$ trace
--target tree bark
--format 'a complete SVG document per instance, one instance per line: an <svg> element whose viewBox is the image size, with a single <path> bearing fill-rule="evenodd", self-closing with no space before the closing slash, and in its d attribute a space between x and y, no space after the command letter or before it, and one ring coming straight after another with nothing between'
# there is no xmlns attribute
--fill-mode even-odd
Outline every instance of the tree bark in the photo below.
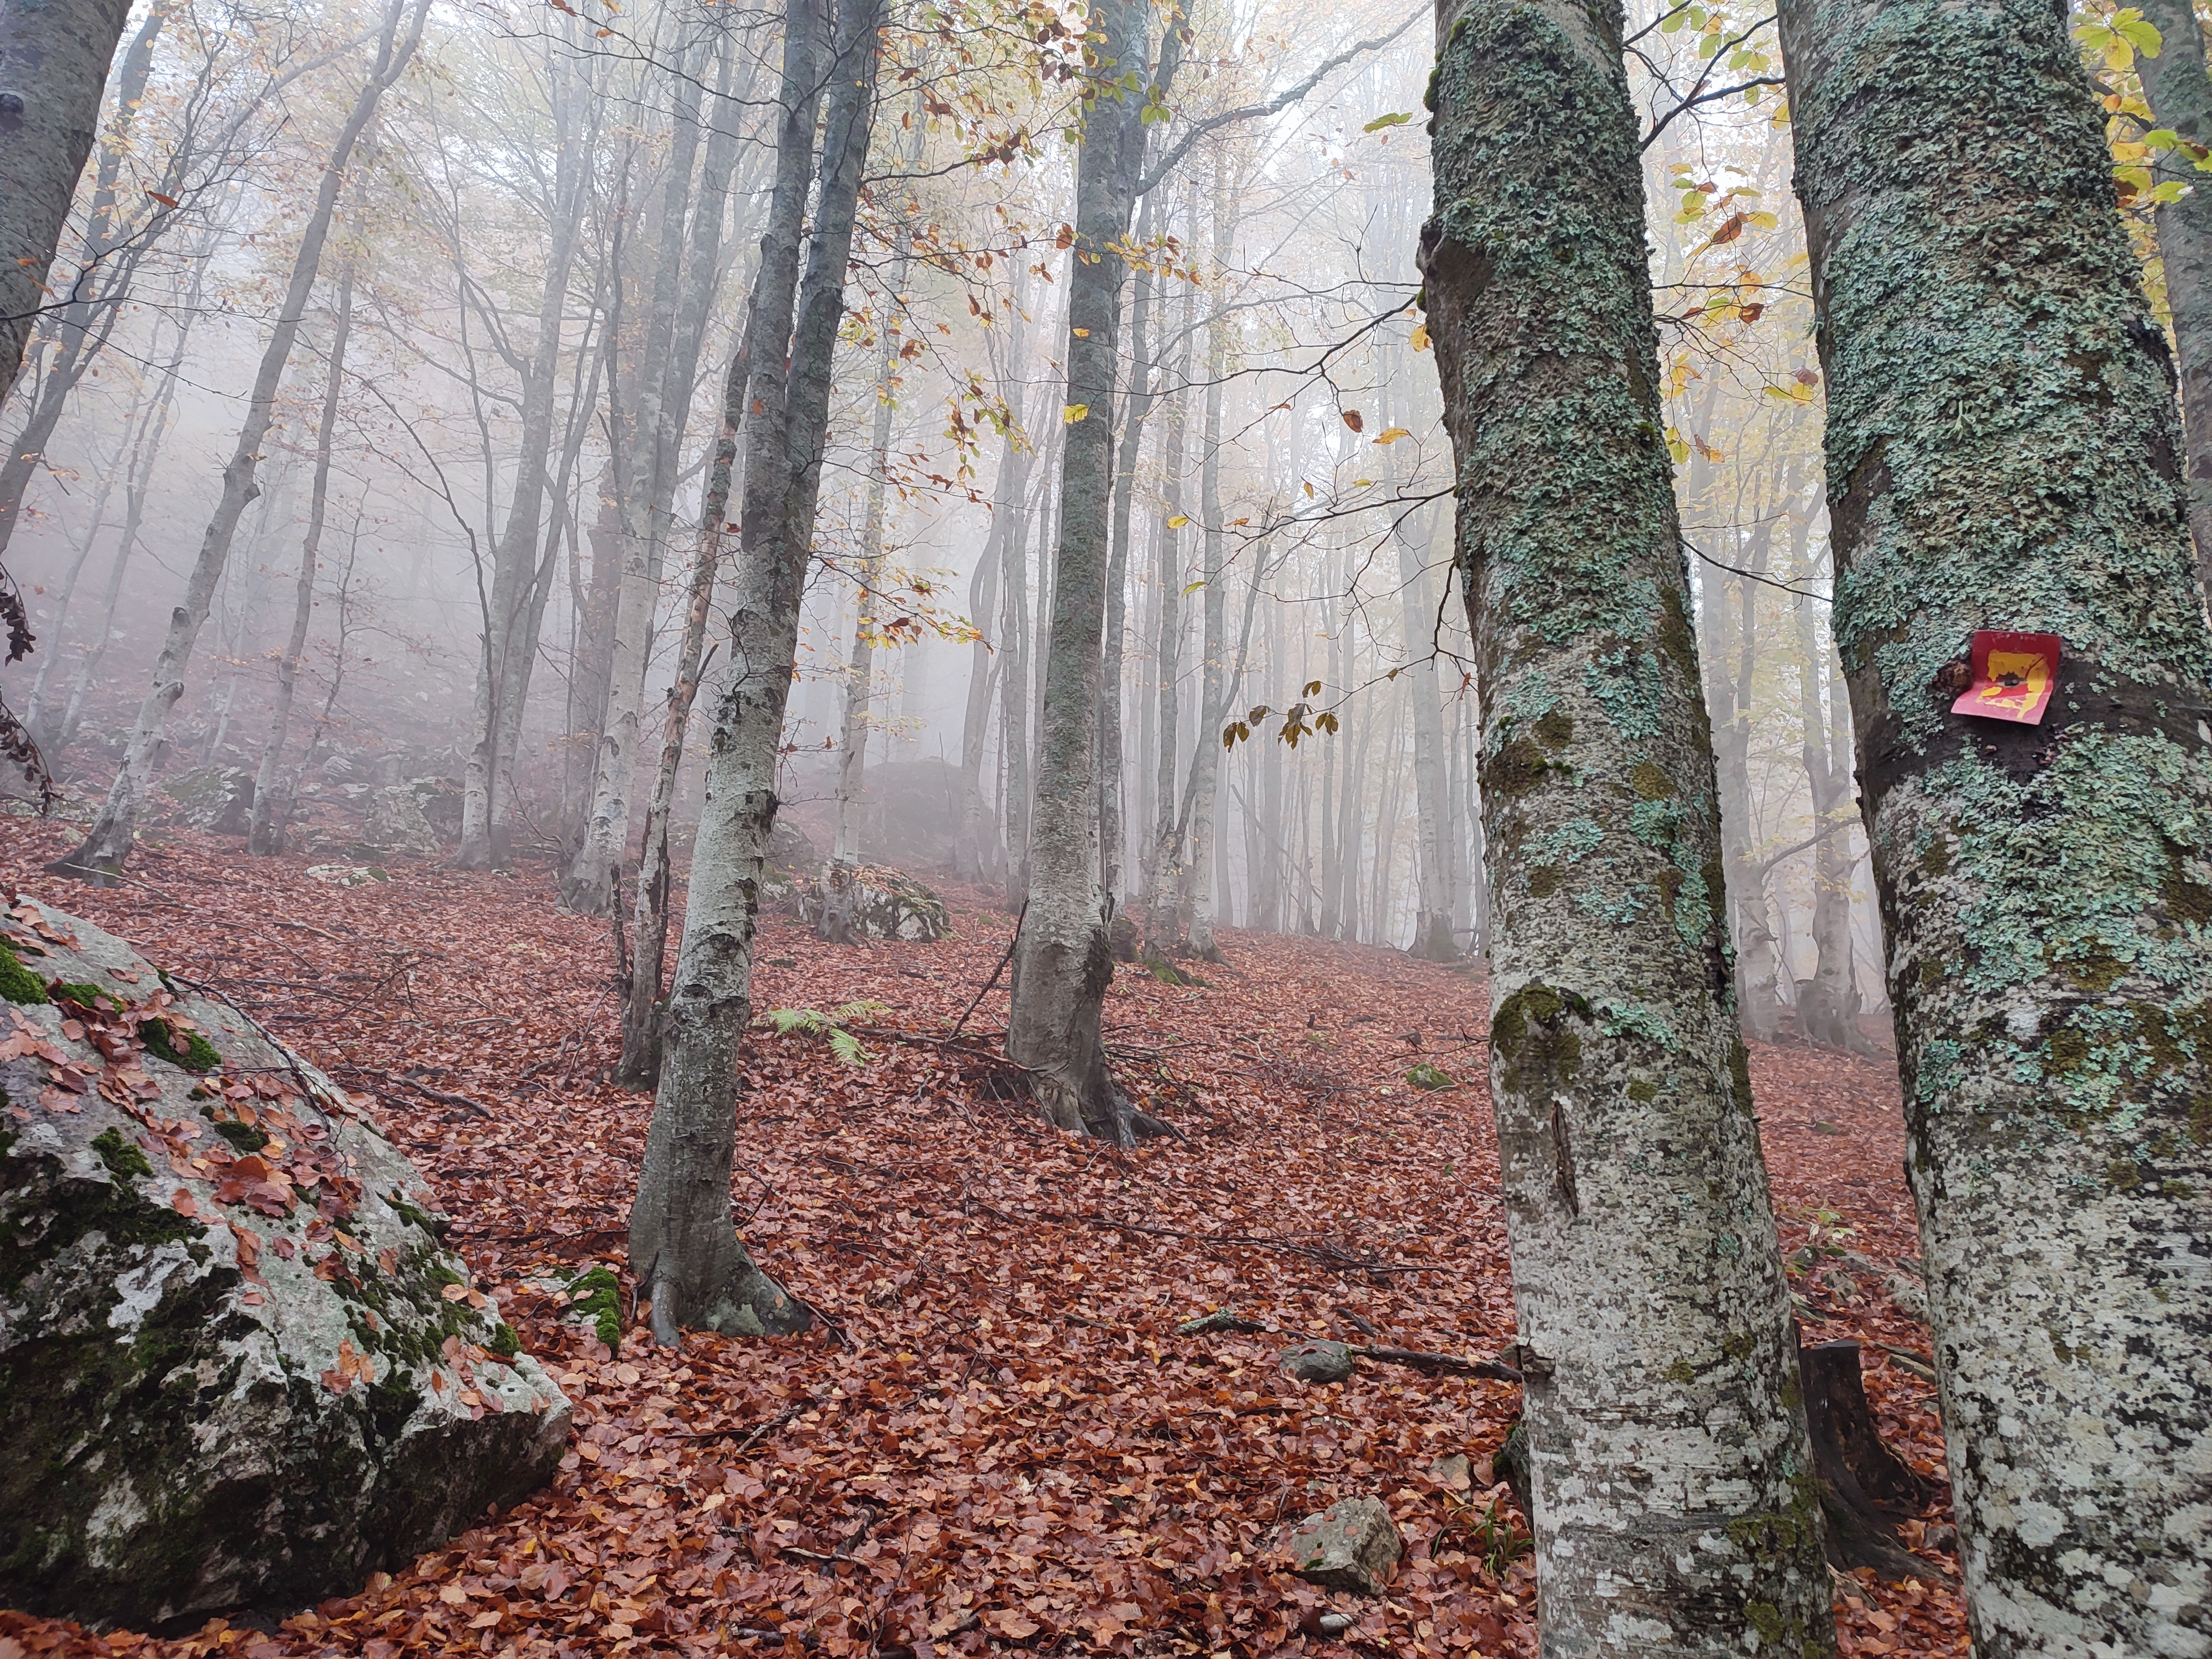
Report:
<svg viewBox="0 0 2212 1659"><path fill-rule="evenodd" d="M47 301L45 286L79 179L94 137L109 69L131 9L126 0L8 0L0 8L0 397L3 401L21 368L25 349Z"/></svg>
<svg viewBox="0 0 2212 1659"><path fill-rule="evenodd" d="M1138 95L1102 87L1089 107L1079 161L1068 300L1066 414L1048 672L1039 728L1045 764L1036 787L1027 902L1016 941L1007 1054L1026 1066L1041 1113L1060 1128L1121 1139L1129 1133L1108 1068L1099 1028L1104 994L1113 972L1100 859L1097 725L1113 478L1113 424L1123 264L1112 249L1128 236L1144 137ZM1148 57L1150 8L1146 0L1096 0L1090 15L1100 62L1140 76Z"/></svg>
<svg viewBox="0 0 2212 1659"><path fill-rule="evenodd" d="M751 355L750 329L732 356L726 378L721 413L688 589L675 677L669 691L661 746L640 860L630 979L622 1024L623 1047L614 1073L616 1082L643 1089L657 1087L662 1068L665 1029L661 997L672 880L669 834L677 781L702 666L711 600L719 570L729 493L742 429Z"/></svg>
<svg viewBox="0 0 2212 1659"><path fill-rule="evenodd" d="M819 63L817 0L789 0L775 178L750 313L754 341L744 417L744 473L738 554L732 576L732 657L718 700L705 804L694 852L684 933L668 1005L665 1055L630 1224L630 1261L638 1285L651 1287L657 1325L755 1334L805 1328L812 1315L758 1269L733 1231L730 1202L741 1045L750 1018L750 979L757 895L777 803L774 790L823 464L833 363L860 185L869 143L884 0L847 0L837 15L833 58ZM827 82L818 209L793 322L801 230L811 180L816 108Z"/></svg>
<svg viewBox="0 0 2212 1659"><path fill-rule="evenodd" d="M2190 164L2186 151L2167 150L2157 169L2191 186L2179 200L2158 205L2154 220L2176 349L2185 444L2182 466L2200 587L2212 592L2212 179ZM2136 63L2154 128L2170 130L2197 146L2212 146L2212 75L2208 75L2205 40L2191 0L2142 0L2138 9L2161 35L2160 50L2154 55L2137 53Z"/></svg>
<svg viewBox="0 0 2212 1659"><path fill-rule="evenodd" d="M2202 1313L2212 1228L2212 735L2202 723L2212 649L2191 547L2169 368L2113 199L2101 114L2057 9L2017 0L1942 7L1787 0L1780 13L1828 406L1825 441L1837 589L1834 626L1850 691L1867 827L1884 921L1909 1143L1970 1625L1979 1656L2212 1652L2212 1480L2203 1403L2212 1396L2212 1330ZM1984 627L2057 633L2064 643L2048 711L2034 727L1954 715L1948 668ZM2002 165L1959 168L1960 155L2002 155Z"/></svg>
<svg viewBox="0 0 2212 1659"><path fill-rule="evenodd" d="M326 517L331 465L351 321L356 270L349 258L341 274L324 398L319 422L307 534L303 538L290 634L277 667L276 694L269 727L258 766L248 827L247 852L264 857L282 852L290 801L278 801L278 780L297 678L311 620L319 547Z"/></svg>
<svg viewBox="0 0 2212 1659"><path fill-rule="evenodd" d="M142 704L119 770L95 823L78 848L48 866L52 872L112 885L132 848L137 815L149 787L168 714L184 691L182 678L223 572L240 516L260 491L255 477L289 355L312 294L351 153L385 93L402 75L420 42L429 0L392 0L381 32L375 65L337 137L301 239L281 310L263 354L236 447L224 471L222 496L206 531L181 604L174 609L149 691Z"/></svg>
<svg viewBox="0 0 2212 1659"><path fill-rule="evenodd" d="M1661 411L1636 123L1621 64L1620 12L1560 1L1447 0L1437 8L1434 215L1421 233L1424 290L1456 464L1457 545L1484 697L1481 783L1493 901L1492 1073L1532 1455L1540 1631L1547 1656L1824 1655L1834 1651L1829 1584L1782 1266L1729 984L1714 767Z"/></svg>
<svg viewBox="0 0 2212 1659"><path fill-rule="evenodd" d="M1220 454L1229 333L1224 293L1225 274L1234 242L1236 222L1226 152L1217 149L1213 184L1212 278L1214 287L1207 332L1205 394L1201 421L1200 498L1202 550L1204 657L1201 670L1201 717L1194 740L1192 769L1194 803L1190 822L1189 852L1183 875L1184 934L1193 954L1210 961L1220 959L1214 936L1215 833L1225 685L1224 536L1220 484Z"/></svg>

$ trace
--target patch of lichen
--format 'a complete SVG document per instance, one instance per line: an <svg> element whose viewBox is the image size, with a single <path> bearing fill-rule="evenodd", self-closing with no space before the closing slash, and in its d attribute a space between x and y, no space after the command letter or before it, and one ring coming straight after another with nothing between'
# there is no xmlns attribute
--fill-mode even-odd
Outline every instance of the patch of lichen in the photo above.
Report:
<svg viewBox="0 0 2212 1659"><path fill-rule="evenodd" d="M572 1310L592 1317L597 1339L610 1350L618 1347L621 1337L619 1285L613 1273L603 1265L596 1265L573 1280L568 1288Z"/></svg>
<svg viewBox="0 0 2212 1659"><path fill-rule="evenodd" d="M1555 751L1565 748L1571 742L1574 733L1574 720L1565 711L1555 708L1543 714L1534 723L1535 738L1543 747Z"/></svg>
<svg viewBox="0 0 2212 1659"><path fill-rule="evenodd" d="M6 941L0 939L0 1000L21 1005L43 1004L50 1000L45 983L38 975L23 967L17 955Z"/></svg>
<svg viewBox="0 0 2212 1659"><path fill-rule="evenodd" d="M112 1175L119 1181L132 1178L150 1178L153 1174L152 1165L137 1143L128 1138L117 1127L112 1126L91 1139L92 1148Z"/></svg>
<svg viewBox="0 0 2212 1659"><path fill-rule="evenodd" d="M221 1067L222 1056L202 1033L197 1030L184 1031L182 1047L177 1043L178 1032L166 1020L149 1019L141 1022L137 1033L148 1053L191 1073L204 1074Z"/></svg>
<svg viewBox="0 0 2212 1659"><path fill-rule="evenodd" d="M1674 786L1662 768L1648 760L1636 763L1630 775L1630 783L1640 799L1649 802L1671 799L1676 793Z"/></svg>

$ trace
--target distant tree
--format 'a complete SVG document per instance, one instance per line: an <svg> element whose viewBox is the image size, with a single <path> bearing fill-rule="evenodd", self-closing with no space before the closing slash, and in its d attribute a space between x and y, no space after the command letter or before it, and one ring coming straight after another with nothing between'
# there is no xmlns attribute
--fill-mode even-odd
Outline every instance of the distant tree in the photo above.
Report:
<svg viewBox="0 0 2212 1659"><path fill-rule="evenodd" d="M1422 232L1424 294L1456 465L1457 548L1482 694L1481 793L1492 912L1492 1079L1523 1370L1540 1625L1547 1655L1827 1655L1834 1643L1819 1498L1796 1375L1796 1341L1729 970L1715 768L1661 407L1637 132L1622 66L1620 11L1561 0L1449 0L1437 8L1434 215Z"/></svg>
<svg viewBox="0 0 2212 1659"><path fill-rule="evenodd" d="M133 846L137 817L149 788L170 712L184 690L183 677L224 571L241 515L260 492L257 475L284 374L314 287L349 160L384 94L403 75L421 40L430 0L391 0L377 37L377 55L331 147L277 314L263 351L233 454L223 470L222 494L206 529L181 602L173 610L165 641L113 784L90 830L77 848L48 867L55 872L104 885L118 875Z"/></svg>
<svg viewBox="0 0 2212 1659"><path fill-rule="evenodd" d="M1863 763L1859 786L1886 927L1909 1146L1970 1623L1980 1656L2212 1652L2211 1329L2205 1303L2212 1237L2212 653L2191 553L2170 368L2116 204L2099 112L2057 7L2014 0L1942 7L1786 0L1779 10L1828 399L1826 443L1837 593L1834 617ZM2063 648L2040 721L2019 725L1954 714L1972 634L1984 628L2056 634Z"/></svg>

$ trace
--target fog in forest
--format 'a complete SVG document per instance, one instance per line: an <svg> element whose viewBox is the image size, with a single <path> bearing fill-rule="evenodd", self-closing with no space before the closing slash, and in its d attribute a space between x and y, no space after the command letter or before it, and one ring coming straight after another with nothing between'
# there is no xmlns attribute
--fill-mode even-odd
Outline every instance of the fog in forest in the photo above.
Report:
<svg viewBox="0 0 2212 1659"><path fill-rule="evenodd" d="M1428 205L1425 14L1370 3L1308 8L1197 7L1133 215L1118 408L1071 406L1064 368L1076 111L1064 17L1045 5L894 9L858 211L778 793L780 863L807 870L839 848L927 881L957 875L1022 902L1050 629L1061 443L1077 421L1112 422L1116 466L1107 647L1120 907L1172 951L1188 945L1193 916L1450 956L1482 950L1475 682L1451 551L1449 452L1417 297L1416 242ZM741 347L775 173L780 13L589 4L428 9L418 49L360 123L246 503L164 737L146 821L256 831L258 845L360 862L376 851L568 864L612 799L635 872L678 678L730 362ZM27 599L38 647L0 681L75 811L106 792L210 522L331 153L375 74L379 33L413 11L165 3L134 15L26 369L5 404L0 546ZM1632 18L1662 373L1717 751L1746 1020L1852 1047L1883 1029L1881 960L1828 614L1816 366L1771 34L1717 7ZM699 812L706 712L730 657L724 578L667 817L679 869Z"/></svg>

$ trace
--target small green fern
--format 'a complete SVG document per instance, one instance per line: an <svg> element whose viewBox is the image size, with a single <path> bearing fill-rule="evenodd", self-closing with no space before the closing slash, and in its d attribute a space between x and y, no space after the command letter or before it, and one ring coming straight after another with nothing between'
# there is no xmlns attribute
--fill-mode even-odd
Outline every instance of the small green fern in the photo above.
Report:
<svg viewBox="0 0 2212 1659"><path fill-rule="evenodd" d="M888 1005L867 1000L844 1004L828 1015L812 1009L772 1009L764 1018L780 1035L802 1033L823 1036L835 1056L844 1064L858 1066L866 1065L872 1057L860 1042L846 1027L850 1024L871 1022L890 1012Z"/></svg>

